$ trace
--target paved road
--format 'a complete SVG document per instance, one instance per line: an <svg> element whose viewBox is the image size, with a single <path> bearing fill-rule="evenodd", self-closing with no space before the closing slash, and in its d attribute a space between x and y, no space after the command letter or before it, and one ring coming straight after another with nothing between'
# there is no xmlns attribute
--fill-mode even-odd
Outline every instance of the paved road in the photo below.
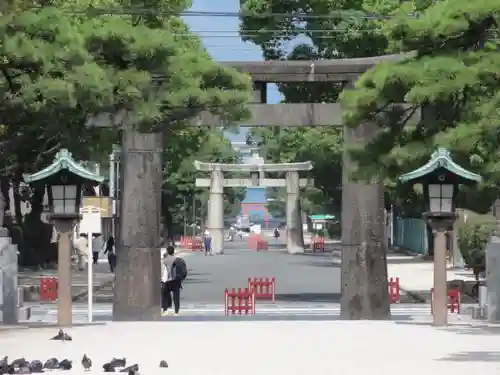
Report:
<svg viewBox="0 0 500 375"><path fill-rule="evenodd" d="M276 277L276 302L311 302L318 303L339 301L340 295L340 270L331 263L331 255L325 254L290 255L283 249L271 249L267 251L259 252L248 250L246 241L226 242L225 254L217 256L206 256L198 252L189 256L186 260L189 270L189 276L185 283L182 293L184 303L223 303L224 292L225 288L234 288L247 287L248 277Z"/></svg>
<svg viewBox="0 0 500 375"><path fill-rule="evenodd" d="M302 255L292 255L288 254L282 244L272 245L269 251L257 252L252 250L248 250L247 241L237 240L225 243L226 248L224 255L210 256L205 256L203 252L187 253L186 260L190 274L184 284L181 297L183 303L223 303L225 288L246 288L249 277L276 277L276 301L281 302L338 302L340 298L340 269L332 264L330 253L310 253ZM110 286L96 293L97 302L111 302L113 291Z"/></svg>

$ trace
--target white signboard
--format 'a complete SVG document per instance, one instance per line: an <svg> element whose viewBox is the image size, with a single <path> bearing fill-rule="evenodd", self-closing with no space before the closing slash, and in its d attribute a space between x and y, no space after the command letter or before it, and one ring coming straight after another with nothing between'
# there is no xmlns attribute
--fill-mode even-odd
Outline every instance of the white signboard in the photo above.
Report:
<svg viewBox="0 0 500 375"><path fill-rule="evenodd" d="M88 207L83 207L80 211L82 215L82 219L79 224L79 233L85 233L83 234L92 233L102 233L101 219L100 208L91 206L86 206Z"/></svg>

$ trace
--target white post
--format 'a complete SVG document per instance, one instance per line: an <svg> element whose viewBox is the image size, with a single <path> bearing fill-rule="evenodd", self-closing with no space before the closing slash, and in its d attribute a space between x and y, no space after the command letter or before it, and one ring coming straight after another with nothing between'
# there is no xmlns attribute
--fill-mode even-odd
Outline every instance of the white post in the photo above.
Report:
<svg viewBox="0 0 500 375"><path fill-rule="evenodd" d="M92 242L92 233L88 231L88 253L89 251L88 258L88 320L90 324L93 320L93 261L92 257L93 253Z"/></svg>
<svg viewBox="0 0 500 375"><path fill-rule="evenodd" d="M390 246L393 247L394 245L394 207L395 206L391 205L390 212L390 223L389 221L390 227L389 231L390 241Z"/></svg>

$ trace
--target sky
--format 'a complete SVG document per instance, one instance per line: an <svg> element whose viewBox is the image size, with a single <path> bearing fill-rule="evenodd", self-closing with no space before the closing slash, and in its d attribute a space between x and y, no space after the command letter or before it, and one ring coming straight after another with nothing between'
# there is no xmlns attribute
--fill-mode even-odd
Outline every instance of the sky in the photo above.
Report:
<svg viewBox="0 0 500 375"><path fill-rule="evenodd" d="M183 17L185 21L190 27L193 32L199 35L208 51L216 61L256 61L263 60L260 48L250 43L246 43L241 40L238 34L239 26L239 17L192 16ZM240 8L239 0L193 0L192 11L215 12L238 12ZM274 85L268 89L268 103L276 103L281 100L280 96ZM247 128L241 127L239 134L226 134L227 138L232 141L244 141Z"/></svg>

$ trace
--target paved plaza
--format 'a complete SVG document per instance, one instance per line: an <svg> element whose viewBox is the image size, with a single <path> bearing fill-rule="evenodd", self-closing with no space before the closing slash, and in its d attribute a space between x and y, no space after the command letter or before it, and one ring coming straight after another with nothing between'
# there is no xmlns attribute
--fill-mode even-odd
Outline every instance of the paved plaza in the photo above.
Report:
<svg viewBox="0 0 500 375"><path fill-rule="evenodd" d="M310 253L302 255L289 255L282 244L275 245L271 239L269 251L261 251L249 250L247 240L236 240L232 242L225 242L226 252L222 255L206 256L200 251L183 251L182 256L186 258L189 274L185 282L181 295L182 304L220 304L224 302L224 289L229 288L244 288L248 285L248 277L275 277L276 285L277 301L288 302L330 303L340 301L340 269L332 263L331 253ZM97 302L112 302L113 289L105 288L96 294Z"/></svg>
<svg viewBox="0 0 500 375"><path fill-rule="evenodd" d="M79 362L85 352L93 361L92 373L102 373L102 365L115 357L127 357L127 364L138 363L140 374L207 375L237 374L242 375L308 374L329 375L333 374L412 375L431 374L450 375L497 374L500 366L500 328L457 324L445 329L438 329L424 323L410 323L355 321L308 322L304 321L281 322L197 322L111 323L103 325L70 328L67 332L74 338L72 342L64 342L47 340L57 332L57 328L35 328L0 331L0 341L1 355L8 355L12 360L21 357L31 360L38 359L42 362L51 357L72 359L74 367L70 374L85 374ZM159 368L159 360L167 360L169 369Z"/></svg>
<svg viewBox="0 0 500 375"><path fill-rule="evenodd" d="M189 275L182 292L183 303L223 303L224 292L225 288L232 288L247 287L248 277L276 277L276 301L281 302L306 302L313 303L338 302L340 298L340 269L332 264L330 253L319 253L303 255L291 255L281 246L271 246L269 251L262 251L248 250L247 241L225 242L226 249L224 255L212 256L205 256L202 252L197 252L191 255L186 259L189 269Z"/></svg>

